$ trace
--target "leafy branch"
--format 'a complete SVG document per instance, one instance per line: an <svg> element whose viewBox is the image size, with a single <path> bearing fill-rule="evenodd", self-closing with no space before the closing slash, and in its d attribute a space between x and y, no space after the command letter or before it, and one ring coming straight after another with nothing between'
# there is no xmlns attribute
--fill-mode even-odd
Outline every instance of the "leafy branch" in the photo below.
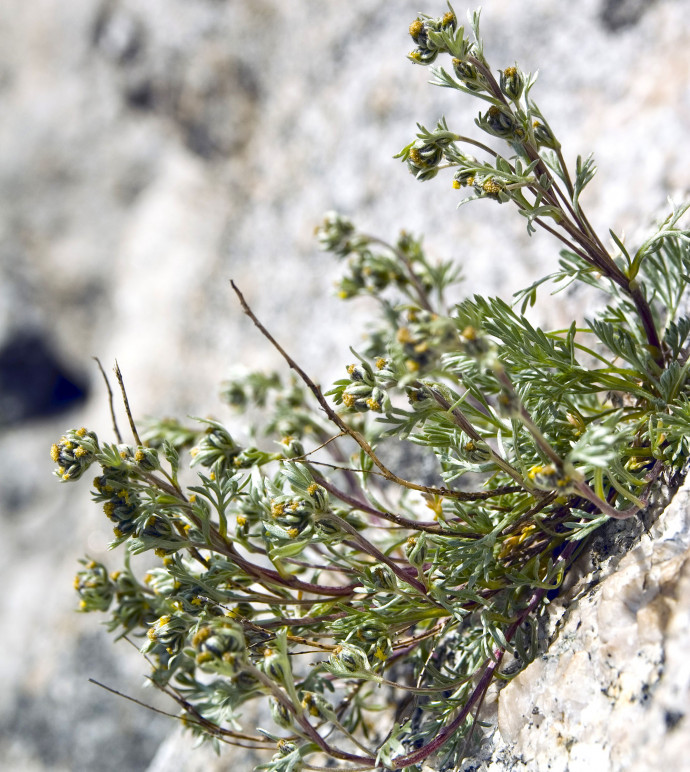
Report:
<svg viewBox="0 0 690 772"><path fill-rule="evenodd" d="M513 203L531 233L542 227L562 244L558 269L515 295L515 304L475 295L449 307L446 291L462 279L457 264L429 257L420 238L403 231L394 241L359 232L351 220L331 211L316 232L321 246L344 265L337 293L345 300L359 295L376 300L377 320L341 378L325 394L259 320L236 285L231 283L241 308L283 360L289 373L243 373L222 384L222 398L233 410L258 414L247 444L222 420L203 419L190 426L168 418L137 428L119 367L115 372L133 442L126 443L118 427L113 394L103 367L116 443L104 443L88 428L70 429L50 450L60 481L75 482L96 464L91 494L113 526L112 548L124 548L123 567L111 573L103 563L85 558L74 582L83 612L108 612L108 628L120 637L140 636L152 684L175 702L189 731L214 743L276 751L259 769L277 772L339 768L343 770L419 770L422 763L456 767L469 752L486 691L494 679L507 680L505 652L525 667L538 651L537 618L593 532L610 519L632 518L643 509L660 477L682 474L690 456L690 315L684 313L690 276L690 233L680 225L688 207L677 207L636 250L609 231L618 252L609 254L584 212L580 196L596 172L591 155L567 169L560 143L532 96L536 79L515 65L496 72L486 60L476 11L462 27L450 5L442 17L421 15L410 24L414 64L429 65L447 54L451 64L434 69L433 83L481 102L475 126L489 138L485 142L454 132L442 118L431 131L423 127L399 155L417 179L428 180L450 168L454 189L468 191L465 199ZM604 293L602 311L557 330L539 329L524 315L548 282L558 291L584 284ZM240 729L245 703L267 699L275 728L250 735ZM143 576L133 570L134 554L151 561ZM389 731L373 727L382 710L391 718Z"/></svg>

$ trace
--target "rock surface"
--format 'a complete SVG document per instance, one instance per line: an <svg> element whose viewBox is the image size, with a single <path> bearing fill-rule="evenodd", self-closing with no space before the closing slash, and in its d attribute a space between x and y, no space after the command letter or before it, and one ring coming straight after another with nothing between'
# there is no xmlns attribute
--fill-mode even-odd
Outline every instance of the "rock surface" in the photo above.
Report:
<svg viewBox="0 0 690 772"><path fill-rule="evenodd" d="M82 552L103 559L111 533L81 486L59 486L50 474L49 445L67 428L85 423L107 438L111 427L104 392L90 356L121 363L136 414L216 415L226 418L216 396L219 383L236 364L272 368L281 365L238 310L227 281L235 278L258 313L313 375L325 381L338 377L368 313L366 303L338 304L330 296L337 267L316 250L312 231L326 209L341 209L369 231L392 238L401 227L424 234L431 254L455 255L464 265L465 291L509 295L555 262L557 247L545 238L527 239L522 222L499 207L469 206L456 213L454 195L444 179L420 186L390 157L412 138L416 120L431 125L444 113L452 124L471 127L475 106L426 84L427 72L406 62L408 24L418 11L441 12L443 4L404 0L394 5L361 0L69 0L6 0L0 7L0 350L11 350L18 340L35 340L90 400L72 412L23 414L0 427L0 554L5 590L0 596L4 654L0 662L0 757L8 770L145 770L171 726L166 720L88 684L88 676L149 702L156 696L137 689L143 672L140 656L123 641L114 647L93 617L75 616L71 580ZM542 0L525 5L495 0L483 13L487 50L498 68L516 60L526 69L541 68L537 99L556 127L569 157L594 151L601 171L585 202L596 227L630 233L643 226L671 192L689 187L690 159L685 146L690 113L687 1L585 0L573 7ZM627 632L653 658L617 681L589 723L625 730L623 706L645 684L643 671L663 647L679 677L649 691L650 729L631 723L615 744L640 748L636 764L653 762L660 721L676 727L665 740L680 747L688 732L673 684L683 685L687 666L671 643L686 636L687 579L644 602ZM529 764L542 764L529 722L505 730ZM635 564L628 585L672 587L657 558L654 569ZM253 762L228 754L215 767L249 770ZM571 314L561 295L549 310L554 326ZM192 770L202 763L175 752L175 769ZM584 740L563 728L573 760ZM571 647L570 673L583 666L583 656ZM630 736L652 731L643 751ZM610 638L613 656L629 644ZM558 665L548 660L535 664L550 673ZM626 756L607 747L611 764ZM558 733L557 717L542 727Z"/></svg>
<svg viewBox="0 0 690 772"><path fill-rule="evenodd" d="M501 691L498 701L498 730L485 748L485 764L464 767L484 772L549 770L567 772L684 769L690 726L690 673L686 653L690 619L690 479L676 493L671 503L631 549L620 552L621 534L609 538L615 554L593 566L588 554L579 562L584 575L549 610L549 624L556 632L550 647Z"/></svg>

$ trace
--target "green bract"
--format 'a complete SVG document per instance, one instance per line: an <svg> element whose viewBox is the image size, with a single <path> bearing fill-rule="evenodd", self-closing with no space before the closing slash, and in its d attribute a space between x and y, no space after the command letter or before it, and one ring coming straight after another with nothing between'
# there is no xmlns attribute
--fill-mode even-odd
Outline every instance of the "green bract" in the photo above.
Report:
<svg viewBox="0 0 690 772"><path fill-rule="evenodd" d="M264 418L252 435L267 440L265 449L240 447L227 427L210 419L190 428L169 420L151 423L135 444L100 445L93 431L70 431L51 449L62 481L76 480L91 465L100 466L92 490L126 553L124 569L110 576L103 565L87 561L75 580L83 611L109 611L111 630L142 637L154 684L175 700L190 731L217 742L272 749L276 755L259 769L293 772L334 759L343 769L420 769L423 761L453 767L460 761L484 694L510 651L520 667L536 654L536 617L548 592L557 591L586 537L610 518L636 517L660 474L683 471L690 449L689 318L683 310L690 266L690 234L679 225L687 206L675 210L637 250L616 238L617 254L609 254L579 204L580 193L593 177L593 161L578 159L573 175L565 165L558 141L532 97L534 78L513 65L494 75L484 56L475 12L466 33L450 7L441 19L421 16L410 25L415 63L445 62L434 71L434 82L482 102L476 124L492 146L457 134L442 119L433 130L423 129L399 155L420 181L448 173L454 188L517 208L531 232L542 226L561 240L560 267L515 296L515 304L476 295L448 308L444 291L460 278L457 265L429 260L420 239L404 232L393 244L360 232L349 219L331 212L317 232L320 245L344 263L340 296L370 295L380 303L380 319L330 392L325 396L256 318L233 283L243 308L300 379L250 373L223 386L224 399L239 410L254 406ZM547 280L562 288L579 281L599 290L606 301L597 315L553 332L535 328L523 314ZM239 723L243 703L268 697L275 727L256 731ZM152 566L140 580L130 568L131 553L148 553ZM179 472L191 466L195 484L183 488ZM392 442L403 447L395 464L387 464Z"/></svg>

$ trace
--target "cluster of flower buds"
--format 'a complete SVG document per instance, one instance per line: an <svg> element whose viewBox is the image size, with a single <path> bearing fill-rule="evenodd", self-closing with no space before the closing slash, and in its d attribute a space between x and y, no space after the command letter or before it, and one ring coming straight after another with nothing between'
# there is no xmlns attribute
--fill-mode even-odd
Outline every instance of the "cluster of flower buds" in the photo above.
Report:
<svg viewBox="0 0 690 772"><path fill-rule="evenodd" d="M412 267L419 283L425 293L429 293L433 291L437 283L436 277L431 275L429 268L429 264L426 257L421 238L417 237L405 230L401 230L397 240L395 246L399 253L404 256ZM459 275L456 268L456 277Z"/></svg>
<svg viewBox="0 0 690 772"><path fill-rule="evenodd" d="M268 646L264 649L262 661L259 663L265 674L278 683L284 686L291 680L291 666L288 657L278 649Z"/></svg>
<svg viewBox="0 0 690 772"><path fill-rule="evenodd" d="M459 189L463 187L472 187L474 191L474 196L481 198L492 198L501 202L509 199L505 196L506 185L505 181L498 175L494 173L486 173L475 169L461 168L454 176L452 185L455 189Z"/></svg>
<svg viewBox="0 0 690 772"><path fill-rule="evenodd" d="M111 576L115 591L115 607L109 627L111 631L121 626L125 633L138 628L147 627L153 623L157 617L152 599L148 593L144 593L141 586L129 570L114 572Z"/></svg>
<svg viewBox="0 0 690 772"><path fill-rule="evenodd" d="M313 531L315 524L315 517L328 511L330 507L329 495L325 488L315 482L305 466L295 462L286 462L281 473L291 488L291 492L277 495L268 500L268 513L263 519L263 526L268 536L288 541L306 537Z"/></svg>
<svg viewBox="0 0 690 772"><path fill-rule="evenodd" d="M84 612L99 611L104 612L108 610L115 594L115 586L105 566L100 562L80 560L85 567L75 575L74 586L80 597L79 610Z"/></svg>
<svg viewBox="0 0 690 772"><path fill-rule="evenodd" d="M457 21L455 14L450 10L439 18L433 18L426 15L421 15L410 24L409 33L417 47L408 56L413 62L426 65L433 63L439 53L448 50L445 38L441 33L456 31Z"/></svg>
<svg viewBox="0 0 690 772"><path fill-rule="evenodd" d="M454 325L449 319L425 310L413 308L407 312L407 325L399 327L396 336L397 347L407 373L420 374L436 363L443 352L458 348L458 336Z"/></svg>
<svg viewBox="0 0 690 772"><path fill-rule="evenodd" d="M190 626L193 622L193 618L183 612L173 614L166 614L156 619L147 631L147 640L142 648L142 653L151 653L165 661L179 652L185 644L189 633Z"/></svg>
<svg viewBox="0 0 690 772"><path fill-rule="evenodd" d="M244 661L247 646L241 625L231 619L225 617L200 626L191 638L191 645L195 652L195 663L205 672L221 673L234 675L237 670L237 666Z"/></svg>
<svg viewBox="0 0 690 772"><path fill-rule="evenodd" d="M156 513L148 516L137 528L134 534L138 542L137 549L154 549L156 555L163 557L173 553L187 544L187 540L176 526L174 518L170 516ZM178 519L177 525L181 524Z"/></svg>
<svg viewBox="0 0 690 772"><path fill-rule="evenodd" d="M406 326L398 329L396 336L396 341L401 346L404 357L407 370L414 373L424 369L424 367L432 361L434 351L430 349L429 343L423 335L416 336L410 327Z"/></svg>
<svg viewBox="0 0 690 772"><path fill-rule="evenodd" d="M340 258L345 258L350 254L358 251L368 244L368 239L357 234L355 227L351 220L333 211L329 211L325 216L323 223L317 227L315 232L321 249L332 253Z"/></svg>
<svg viewBox="0 0 690 772"><path fill-rule="evenodd" d="M203 437L190 452L193 458L190 467L199 464L205 467L211 467L217 464L221 470L239 466L235 462L242 451L242 447L238 445L224 426L216 421L205 419L208 427Z"/></svg>
<svg viewBox="0 0 690 772"><path fill-rule="evenodd" d="M453 58L452 63L454 73L463 86L470 91L477 92L486 90L486 77L477 68L475 64L471 62L457 58Z"/></svg>
<svg viewBox="0 0 690 772"><path fill-rule="evenodd" d="M363 583L376 591L390 592L395 591L398 585L398 580L392 569L388 566L382 563L377 564L365 570L363 578Z"/></svg>
<svg viewBox="0 0 690 772"><path fill-rule="evenodd" d="M310 691L300 692L301 706L309 715L322 721L326 721L337 722L337 717L333 707L327 699L320 694Z"/></svg>
<svg viewBox="0 0 690 772"><path fill-rule="evenodd" d="M354 660L349 656L350 652L348 647L352 644L353 656L363 662L362 657L373 666L386 661L393 651L389 624L381 619L353 616L339 619L333 623L332 630L336 640L346 642L343 664L345 670L354 666ZM371 598L376 598L375 605L386 606L397 593L398 580L393 571L384 563L378 563L367 568L360 578L361 584L370 594ZM360 664L359 669L368 669Z"/></svg>
<svg viewBox="0 0 690 772"><path fill-rule="evenodd" d="M54 473L64 481L77 480L89 467L94 460L96 453L100 450L96 434L83 427L76 430L70 430L62 437L58 443L54 443L51 448L51 458L58 466Z"/></svg>
<svg viewBox="0 0 690 772"><path fill-rule="evenodd" d="M272 719L276 725L284 729L291 729L293 725L293 713L281 702L271 697L269 700L269 707Z"/></svg>
<svg viewBox="0 0 690 772"><path fill-rule="evenodd" d="M264 432L267 435L293 438L296 442L307 434L318 434L321 430L322 426L311 410L306 390L293 379L283 385L276 375L267 376L251 372L239 385L244 382L244 404L250 403L262 409L262 415L266 417ZM251 459L257 464L257 448L250 448L238 455L234 464L240 468L245 468L242 464ZM281 441L282 450L287 450L289 459L301 453L289 455L292 451ZM224 395L228 401L235 398L226 391ZM273 392L273 399L269 401L269 390Z"/></svg>
<svg viewBox="0 0 690 772"><path fill-rule="evenodd" d="M460 350L467 356L479 359L486 356L492 349L492 342L483 332L471 324L460 325L462 328L459 333Z"/></svg>
<svg viewBox="0 0 690 772"><path fill-rule="evenodd" d="M470 439L462 445L463 454L470 462L479 464L487 462L491 459L491 452L487 444L481 441Z"/></svg>
<svg viewBox="0 0 690 772"><path fill-rule="evenodd" d="M270 499L270 518L264 518L264 527L271 536L287 540L295 540L312 527L312 516L314 512L313 503L308 498L294 497L283 495Z"/></svg>
<svg viewBox="0 0 690 772"><path fill-rule="evenodd" d="M500 106L494 104L484 114L480 114L476 121L478 126L486 132L492 135L508 141L519 140L524 139L525 135L524 129L520 126L516 118L508 107Z"/></svg>
<svg viewBox="0 0 690 772"><path fill-rule="evenodd" d="M103 474L93 479L93 486L95 490L92 494L94 501L102 502L104 513L114 524L115 535L119 538L133 534L136 529L136 519L139 513L139 497L130 484L128 471L127 467L102 467Z"/></svg>
<svg viewBox="0 0 690 772"><path fill-rule="evenodd" d="M303 443L298 439L290 434L282 437L278 444L282 452L282 456L286 458L295 458L304 456L305 450Z"/></svg>
<svg viewBox="0 0 690 772"><path fill-rule="evenodd" d="M341 298L346 299L362 294L378 294L390 287L406 289L412 281L404 263L414 264L417 278L424 290L431 290L433 283L429 276L420 241L403 231L393 247L356 231L351 221L331 211L327 216L324 223L317 231L322 249L330 251L340 258L348 257L348 271L338 282L338 293ZM397 157L401 157L418 177L424 179L434 175L443 156L444 150L455 138L441 123L433 133L419 127L421 132L416 140L405 148Z"/></svg>
<svg viewBox="0 0 690 772"><path fill-rule="evenodd" d="M532 125L533 135L536 143L539 148L546 148L554 150L558 150L561 148L561 144L555 136L549 126L543 119L534 119Z"/></svg>
<svg viewBox="0 0 690 772"><path fill-rule="evenodd" d="M423 567L426 561L428 553L428 546L425 534L422 533L416 536L409 537L405 544L405 553L409 563L419 569Z"/></svg>
<svg viewBox="0 0 690 772"><path fill-rule="evenodd" d="M405 286L409 280L398 261L380 252L366 247L352 254L348 264L348 273L342 276L337 285L339 298L346 299L362 294L372 294L377 295L390 286L401 287Z"/></svg>
<svg viewBox="0 0 690 772"><path fill-rule="evenodd" d="M351 644L345 644L336 649L325 666L328 671L335 675L342 676L348 676L363 672L369 672L371 668L368 657L362 649Z"/></svg>
<svg viewBox="0 0 690 772"><path fill-rule="evenodd" d="M420 125L420 130L415 140L404 148L397 156L407 163L408 169L417 179L424 181L433 178L437 173L441 163L446 157L448 150L459 137L448 129L446 122L443 118L437 124L434 130L429 130Z"/></svg>
<svg viewBox="0 0 690 772"><path fill-rule="evenodd" d="M525 82L524 76L517 66L510 66L500 72L500 86L502 93L512 101L517 102L523 93Z"/></svg>
<svg viewBox="0 0 690 772"><path fill-rule="evenodd" d="M357 364L352 364L347 367L349 382L341 392L342 403L349 409L361 412L371 411L378 412L387 410L389 406L389 398L383 389L378 385L377 378L371 365L364 360Z"/></svg>

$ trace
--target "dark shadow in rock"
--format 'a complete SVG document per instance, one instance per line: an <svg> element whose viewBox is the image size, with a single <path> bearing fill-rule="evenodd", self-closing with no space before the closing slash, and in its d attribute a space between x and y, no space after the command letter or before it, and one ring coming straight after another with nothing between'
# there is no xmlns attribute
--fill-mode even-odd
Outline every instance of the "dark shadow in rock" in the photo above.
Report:
<svg viewBox="0 0 690 772"><path fill-rule="evenodd" d="M16 332L0 345L0 426L11 426L33 419L58 414L84 402L88 393L88 384L83 377L70 371L60 360L46 335L38 330Z"/></svg>
<svg viewBox="0 0 690 772"><path fill-rule="evenodd" d="M603 0L602 6L599 15L599 17L604 27L610 32L617 32L623 29L633 26L639 22L645 11L649 9L657 0Z"/></svg>
<svg viewBox="0 0 690 772"><path fill-rule="evenodd" d="M680 722L681 722L685 715L683 712L679 711L671 710L667 710L664 717L666 725L669 730L675 729Z"/></svg>
<svg viewBox="0 0 690 772"><path fill-rule="evenodd" d="M125 89L125 100L128 106L134 110L147 111L155 109L155 94L150 80L143 80L140 82L134 82Z"/></svg>

